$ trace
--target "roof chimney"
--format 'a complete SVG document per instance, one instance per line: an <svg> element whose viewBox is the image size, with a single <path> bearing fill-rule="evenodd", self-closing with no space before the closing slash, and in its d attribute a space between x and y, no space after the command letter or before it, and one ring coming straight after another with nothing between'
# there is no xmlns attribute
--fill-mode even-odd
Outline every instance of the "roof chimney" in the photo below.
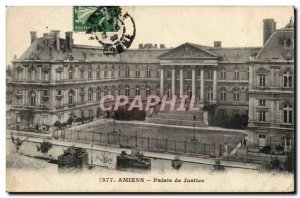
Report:
<svg viewBox="0 0 300 198"><path fill-rule="evenodd" d="M52 31L55 41L56 50L59 51L60 49L60 37L59 39L60 35L60 31L58 30L52 30Z"/></svg>
<svg viewBox="0 0 300 198"><path fill-rule="evenodd" d="M221 41L214 41L214 47L221 47Z"/></svg>
<svg viewBox="0 0 300 198"><path fill-rule="evenodd" d="M276 21L275 23L274 19L264 19L263 22L263 46L269 38L276 29Z"/></svg>
<svg viewBox="0 0 300 198"><path fill-rule="evenodd" d="M166 48L165 45L166 44L160 44L160 47L161 49Z"/></svg>
<svg viewBox="0 0 300 198"><path fill-rule="evenodd" d="M139 49L143 49L143 44L139 44Z"/></svg>
<svg viewBox="0 0 300 198"><path fill-rule="evenodd" d="M73 45L73 37L72 36L73 32L70 31L65 33L66 35L66 39L65 37L67 45L70 51L72 51Z"/></svg>
<svg viewBox="0 0 300 198"><path fill-rule="evenodd" d="M37 32L36 31L32 31L30 32L31 40L31 45L37 38Z"/></svg>

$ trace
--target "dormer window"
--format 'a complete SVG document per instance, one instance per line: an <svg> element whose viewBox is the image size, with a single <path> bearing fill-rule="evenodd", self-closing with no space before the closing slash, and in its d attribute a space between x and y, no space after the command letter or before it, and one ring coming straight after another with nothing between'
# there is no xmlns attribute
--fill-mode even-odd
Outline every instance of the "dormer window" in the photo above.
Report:
<svg viewBox="0 0 300 198"><path fill-rule="evenodd" d="M294 47L293 42L294 44L293 39L289 38L285 40L284 44L284 48L287 49L293 49Z"/></svg>

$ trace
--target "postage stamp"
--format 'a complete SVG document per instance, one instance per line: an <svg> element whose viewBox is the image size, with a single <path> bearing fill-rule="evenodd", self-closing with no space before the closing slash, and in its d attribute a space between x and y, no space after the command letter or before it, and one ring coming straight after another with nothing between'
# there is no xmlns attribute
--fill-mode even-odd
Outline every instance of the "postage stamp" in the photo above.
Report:
<svg viewBox="0 0 300 198"><path fill-rule="evenodd" d="M111 54L122 53L125 49L129 48L135 38L136 32L135 24L133 19L127 12L123 15L121 6L73 6L73 32L84 32L89 35L89 40L96 40L103 46L104 54Z"/></svg>

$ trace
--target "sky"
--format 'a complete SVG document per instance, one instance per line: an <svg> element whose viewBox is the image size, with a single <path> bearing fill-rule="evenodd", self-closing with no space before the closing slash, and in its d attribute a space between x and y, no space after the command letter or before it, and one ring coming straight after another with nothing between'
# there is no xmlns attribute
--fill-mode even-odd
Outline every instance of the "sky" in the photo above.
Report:
<svg viewBox="0 0 300 198"><path fill-rule="evenodd" d="M212 46L214 41L222 41L222 47L258 47L262 46L263 34L263 19L270 18L274 18L277 24L277 28L281 28L285 26L294 15L293 7L125 7L122 12L127 11L134 19L136 26L136 37L132 44L131 48L137 48L139 43L151 43L164 44L168 47L175 47L183 43L188 42L204 45ZM46 32L53 30L60 30L60 37L65 38L65 31L72 31L72 7L7 7L6 13L7 29L7 57L6 64L10 64L13 59L14 55L20 56L30 46L30 31L37 31L37 36L40 37ZM88 40L88 36L83 33L74 33L74 43L84 45L99 45L97 42Z"/></svg>

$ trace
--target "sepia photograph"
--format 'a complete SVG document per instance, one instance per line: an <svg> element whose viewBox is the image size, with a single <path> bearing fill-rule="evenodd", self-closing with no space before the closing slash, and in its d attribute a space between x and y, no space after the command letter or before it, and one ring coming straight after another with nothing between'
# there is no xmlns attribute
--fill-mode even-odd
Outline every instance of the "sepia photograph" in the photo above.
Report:
<svg viewBox="0 0 300 198"><path fill-rule="evenodd" d="M46 192L171 193L181 192L206 193L295 193L296 98L295 29L295 7L291 6L209 6L155 6L75 6L6 6L6 15L6 191L11 193L22 192Z"/></svg>

